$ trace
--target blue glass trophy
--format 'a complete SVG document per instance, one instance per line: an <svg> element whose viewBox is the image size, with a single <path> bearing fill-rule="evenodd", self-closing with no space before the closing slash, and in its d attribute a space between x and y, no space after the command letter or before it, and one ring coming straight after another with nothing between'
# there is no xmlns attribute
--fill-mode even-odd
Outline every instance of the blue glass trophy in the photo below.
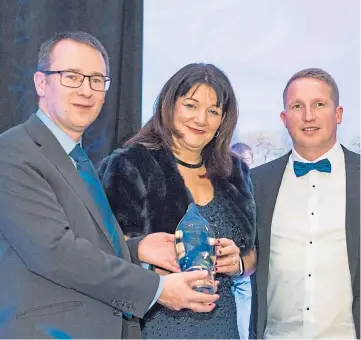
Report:
<svg viewBox="0 0 361 340"><path fill-rule="evenodd" d="M213 275L216 257L215 235L207 220L199 213L197 206L193 203L189 204L189 205L186 213L178 225L175 234L175 245L178 264L181 270L182 271L207 270L209 275L208 275L207 279L197 282L193 289L200 292L213 294L215 292L214 281L214 273Z"/></svg>

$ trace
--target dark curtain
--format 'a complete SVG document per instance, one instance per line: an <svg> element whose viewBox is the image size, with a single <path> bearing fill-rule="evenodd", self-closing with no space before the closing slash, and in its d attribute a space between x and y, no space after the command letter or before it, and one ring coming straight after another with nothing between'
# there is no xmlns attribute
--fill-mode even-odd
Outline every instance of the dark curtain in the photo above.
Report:
<svg viewBox="0 0 361 340"><path fill-rule="evenodd" d="M111 89L107 93L106 101L98 119L85 133L83 142L92 160L95 164L139 130L141 123L142 41L143 9L143 0L0 0L0 56L1 60L0 77L0 133L24 121L37 110L37 98L33 82L33 76L37 66L37 55L40 44L57 32L72 30L80 30L88 32L98 38L103 44L107 50L110 58L110 75L112 79Z"/></svg>

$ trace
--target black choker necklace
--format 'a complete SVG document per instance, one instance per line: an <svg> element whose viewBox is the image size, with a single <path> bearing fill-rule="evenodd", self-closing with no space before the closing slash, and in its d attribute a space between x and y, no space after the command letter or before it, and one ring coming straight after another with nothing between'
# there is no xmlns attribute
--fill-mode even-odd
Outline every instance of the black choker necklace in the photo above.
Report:
<svg viewBox="0 0 361 340"><path fill-rule="evenodd" d="M181 165L188 168L195 169L202 167L203 163L204 163L202 159L201 162L197 164L190 164L183 161L175 157L176 162Z"/></svg>

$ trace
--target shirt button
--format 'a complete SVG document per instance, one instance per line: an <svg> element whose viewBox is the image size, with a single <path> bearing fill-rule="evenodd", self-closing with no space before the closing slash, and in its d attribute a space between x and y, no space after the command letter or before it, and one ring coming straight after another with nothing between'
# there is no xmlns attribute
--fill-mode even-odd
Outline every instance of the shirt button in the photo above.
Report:
<svg viewBox="0 0 361 340"><path fill-rule="evenodd" d="M307 307L306 310L309 311L309 307Z"/></svg>
<svg viewBox="0 0 361 340"><path fill-rule="evenodd" d="M309 277L311 277L311 274L308 274Z"/></svg>
<svg viewBox="0 0 361 340"><path fill-rule="evenodd" d="M312 244L312 241L310 241L310 244Z"/></svg>

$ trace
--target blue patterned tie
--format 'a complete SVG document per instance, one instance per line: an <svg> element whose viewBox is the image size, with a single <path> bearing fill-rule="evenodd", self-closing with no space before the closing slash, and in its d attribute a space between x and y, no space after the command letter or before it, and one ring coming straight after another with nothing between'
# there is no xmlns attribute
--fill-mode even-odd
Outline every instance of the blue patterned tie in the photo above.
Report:
<svg viewBox="0 0 361 340"><path fill-rule="evenodd" d="M119 241L118 233L116 232L115 225L114 217L107 199L101 184L95 172L94 168L85 151L77 144L74 148L69 155L73 158L76 163L79 174L86 184L96 205L98 208L103 220L105 226L109 234L111 240L118 256L122 255L121 252Z"/></svg>
<svg viewBox="0 0 361 340"><path fill-rule="evenodd" d="M317 170L321 172L331 173L331 164L329 160L327 159L323 159L319 161L314 163L307 163L296 161L293 162L294 171L297 177L303 176L312 170Z"/></svg>

